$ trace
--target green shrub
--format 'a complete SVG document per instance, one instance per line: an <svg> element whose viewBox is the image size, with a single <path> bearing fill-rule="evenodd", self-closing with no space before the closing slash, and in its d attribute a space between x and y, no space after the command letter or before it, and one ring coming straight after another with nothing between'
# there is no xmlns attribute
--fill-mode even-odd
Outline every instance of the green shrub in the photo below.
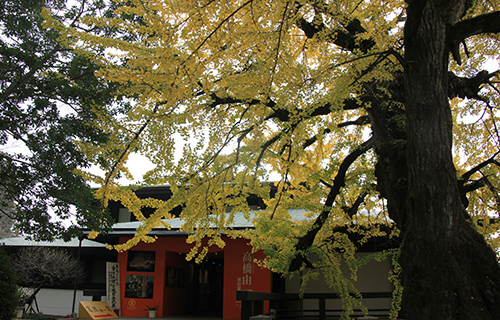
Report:
<svg viewBox="0 0 500 320"><path fill-rule="evenodd" d="M10 320L14 317L15 311L19 301L17 290L15 275L10 259L2 247L0 247L0 320Z"/></svg>

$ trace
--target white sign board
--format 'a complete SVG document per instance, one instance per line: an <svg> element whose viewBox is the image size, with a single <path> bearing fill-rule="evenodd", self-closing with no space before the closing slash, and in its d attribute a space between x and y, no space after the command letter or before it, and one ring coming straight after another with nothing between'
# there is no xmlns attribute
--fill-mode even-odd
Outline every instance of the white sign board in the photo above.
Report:
<svg viewBox="0 0 500 320"><path fill-rule="evenodd" d="M111 262L107 262L106 267L106 273L107 293L106 300L110 307L114 310L120 309L120 274L119 263Z"/></svg>

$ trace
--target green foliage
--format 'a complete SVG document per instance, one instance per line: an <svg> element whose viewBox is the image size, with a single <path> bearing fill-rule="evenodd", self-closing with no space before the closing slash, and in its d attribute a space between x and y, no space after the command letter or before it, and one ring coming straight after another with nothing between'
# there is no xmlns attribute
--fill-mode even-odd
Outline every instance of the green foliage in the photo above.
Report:
<svg viewBox="0 0 500 320"><path fill-rule="evenodd" d="M17 293L16 278L10 259L3 248L0 248L0 320L11 320L14 316L15 310L19 304L19 298Z"/></svg>
<svg viewBox="0 0 500 320"><path fill-rule="evenodd" d="M96 201L89 185L78 173L78 169L90 167L89 159L81 151L75 142L83 142L96 145L107 140L107 134L101 130L96 130L91 124L100 116L110 113L112 103L116 103L116 84L99 80L93 73L100 67L89 59L62 48L57 41L58 33L43 28L41 13L43 7L50 8L60 22L75 26L79 15L103 11L103 2L73 2L42 0L29 0L15 1L7 0L0 3L0 130L0 144L2 148L0 155L0 182L5 200L14 202L17 211L11 214L16 221L16 227L28 236L39 239L50 240L56 237L68 238L78 233L80 227L106 228L108 219L100 202Z"/></svg>

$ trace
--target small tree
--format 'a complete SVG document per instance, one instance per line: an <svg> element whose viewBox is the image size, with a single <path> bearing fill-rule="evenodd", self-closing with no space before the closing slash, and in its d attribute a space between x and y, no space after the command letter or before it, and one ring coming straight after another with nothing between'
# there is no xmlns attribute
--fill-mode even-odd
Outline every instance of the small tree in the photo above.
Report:
<svg viewBox="0 0 500 320"><path fill-rule="evenodd" d="M26 300L26 305L31 306L38 292L44 287L67 283L75 280L75 277L77 277L76 281L81 282L85 275L82 264L74 257L66 251L58 249L42 247L28 247L20 250L17 255L13 258L13 264L18 275L18 282L21 286L34 288L33 292Z"/></svg>
<svg viewBox="0 0 500 320"><path fill-rule="evenodd" d="M10 259L6 253L5 253L4 249L0 247L0 320L11 320L13 316L18 303L17 291L15 273L12 267Z"/></svg>

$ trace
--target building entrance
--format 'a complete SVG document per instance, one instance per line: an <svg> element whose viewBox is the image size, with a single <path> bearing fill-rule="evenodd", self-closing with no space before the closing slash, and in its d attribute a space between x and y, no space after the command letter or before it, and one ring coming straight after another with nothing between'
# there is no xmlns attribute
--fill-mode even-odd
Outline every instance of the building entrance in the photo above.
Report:
<svg viewBox="0 0 500 320"><path fill-rule="evenodd" d="M207 255L202 263L198 264L194 262L188 262L188 275L187 292L186 290L188 304L187 315L199 316L222 317L223 307L223 300L224 256L224 252L215 252Z"/></svg>

